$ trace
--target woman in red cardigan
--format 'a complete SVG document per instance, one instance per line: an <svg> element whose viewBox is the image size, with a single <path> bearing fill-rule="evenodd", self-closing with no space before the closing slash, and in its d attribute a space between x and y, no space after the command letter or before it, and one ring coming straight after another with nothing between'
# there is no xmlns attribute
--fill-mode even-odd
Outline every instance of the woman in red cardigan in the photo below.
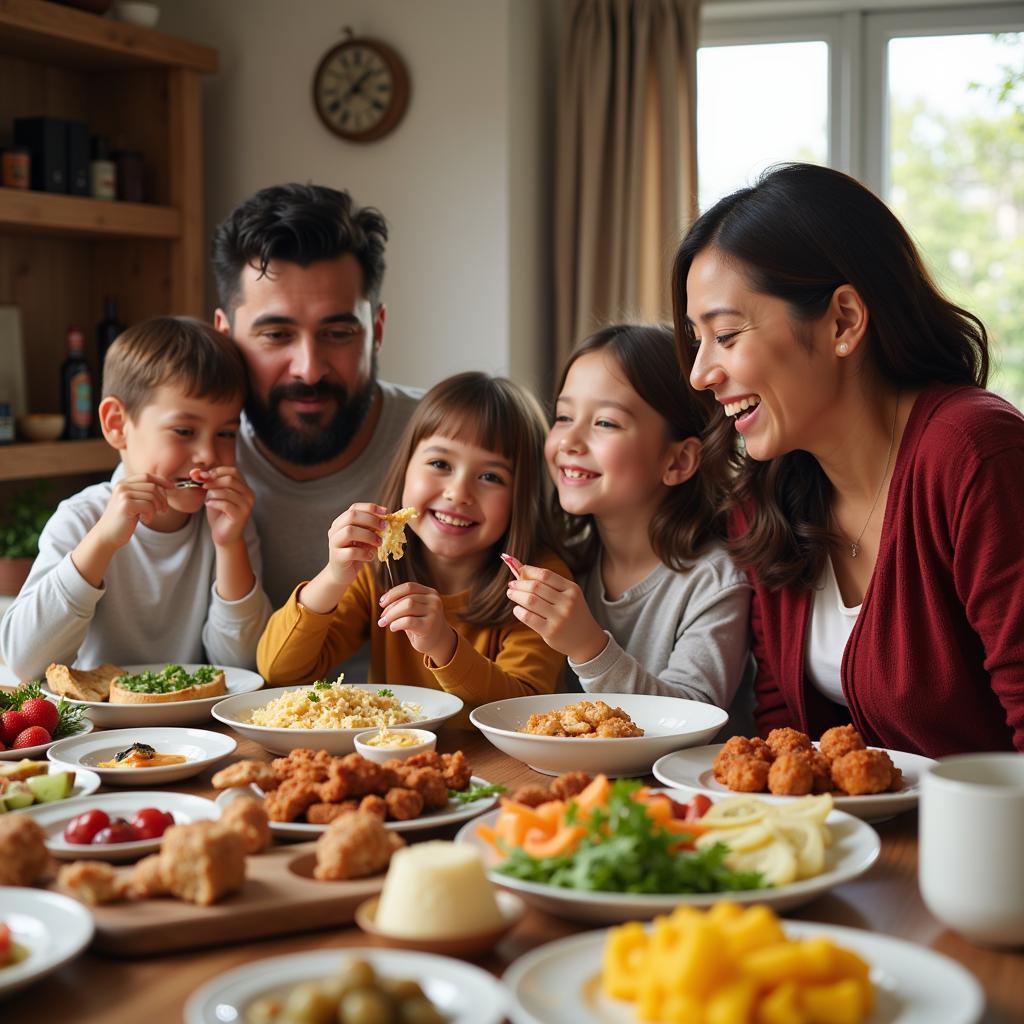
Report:
<svg viewBox="0 0 1024 1024"><path fill-rule="evenodd" d="M934 756L977 750L1024 749L1024 416L987 390L988 342L982 322L938 293L906 231L882 202L850 177L822 167L794 163L771 170L756 185L723 198L695 222L677 252L672 278L680 357L696 389L711 389L723 408L716 440L731 445L740 434L733 508L733 552L754 583L752 620L759 730L790 725L813 735L850 720L870 744Z"/></svg>

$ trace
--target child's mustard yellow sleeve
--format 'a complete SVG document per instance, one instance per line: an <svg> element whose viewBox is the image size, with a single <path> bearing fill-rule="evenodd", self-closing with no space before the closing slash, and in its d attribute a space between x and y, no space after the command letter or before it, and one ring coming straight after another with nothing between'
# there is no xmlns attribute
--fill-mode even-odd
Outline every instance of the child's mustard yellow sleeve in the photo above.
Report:
<svg viewBox="0 0 1024 1024"><path fill-rule="evenodd" d="M260 673L269 683L276 685L306 683L323 677L341 662L359 650L368 635L371 609L376 607L371 569L364 567L345 593L335 610L327 613L315 612L300 604L297 596L304 583L293 591L285 605L273 613L260 639L257 650L257 666Z"/></svg>

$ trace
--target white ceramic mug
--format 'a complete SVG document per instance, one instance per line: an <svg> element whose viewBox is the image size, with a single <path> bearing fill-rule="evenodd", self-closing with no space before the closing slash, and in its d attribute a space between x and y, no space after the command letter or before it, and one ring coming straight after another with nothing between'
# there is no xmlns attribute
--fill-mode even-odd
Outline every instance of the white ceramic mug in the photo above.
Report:
<svg viewBox="0 0 1024 1024"><path fill-rule="evenodd" d="M919 883L923 901L936 918L971 941L989 945L1024 945L1024 754L986 753L949 756L932 765L923 776L920 800Z"/></svg>

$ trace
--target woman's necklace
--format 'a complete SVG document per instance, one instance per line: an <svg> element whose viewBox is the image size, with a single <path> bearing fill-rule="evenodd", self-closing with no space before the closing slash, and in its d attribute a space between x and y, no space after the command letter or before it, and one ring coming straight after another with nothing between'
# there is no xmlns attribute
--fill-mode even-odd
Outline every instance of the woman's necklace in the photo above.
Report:
<svg viewBox="0 0 1024 1024"><path fill-rule="evenodd" d="M894 446L895 429L901 393L897 392L893 418L890 434L890 440L885 464L881 481L875 495L867 519L855 541L850 542L850 554L852 558L857 558L860 552L860 543L871 520L887 478L889 466Z"/></svg>

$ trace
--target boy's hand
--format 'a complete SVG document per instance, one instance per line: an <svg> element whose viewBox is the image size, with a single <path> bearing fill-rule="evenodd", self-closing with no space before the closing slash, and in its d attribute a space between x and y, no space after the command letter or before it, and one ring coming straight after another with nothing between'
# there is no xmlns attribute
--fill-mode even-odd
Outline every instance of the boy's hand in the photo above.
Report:
<svg viewBox="0 0 1024 1024"><path fill-rule="evenodd" d="M458 643L458 635L447 621L441 596L436 590L414 582L406 582L386 592L380 600L383 611L378 621L379 626L395 631L405 631L414 649L428 656L436 665L446 665L451 661Z"/></svg>
<svg viewBox="0 0 1024 1024"><path fill-rule="evenodd" d="M255 500L252 492L236 466L222 466L211 470L191 470L191 478L204 484L207 519L215 545L221 547L230 545L242 539L245 527L250 517Z"/></svg>
<svg viewBox="0 0 1024 1024"><path fill-rule="evenodd" d="M514 603L513 613L519 620L539 634L551 648L565 655L578 664L591 660L603 651L608 641L608 637L592 615L579 586L554 572L533 566L523 566L520 577L509 582L507 595Z"/></svg>
<svg viewBox="0 0 1024 1024"><path fill-rule="evenodd" d="M174 488L174 481L152 474L140 474L124 477L115 484L106 508L94 528L97 540L113 549L118 549L128 543L140 521L148 527L157 514L168 511L167 491Z"/></svg>

